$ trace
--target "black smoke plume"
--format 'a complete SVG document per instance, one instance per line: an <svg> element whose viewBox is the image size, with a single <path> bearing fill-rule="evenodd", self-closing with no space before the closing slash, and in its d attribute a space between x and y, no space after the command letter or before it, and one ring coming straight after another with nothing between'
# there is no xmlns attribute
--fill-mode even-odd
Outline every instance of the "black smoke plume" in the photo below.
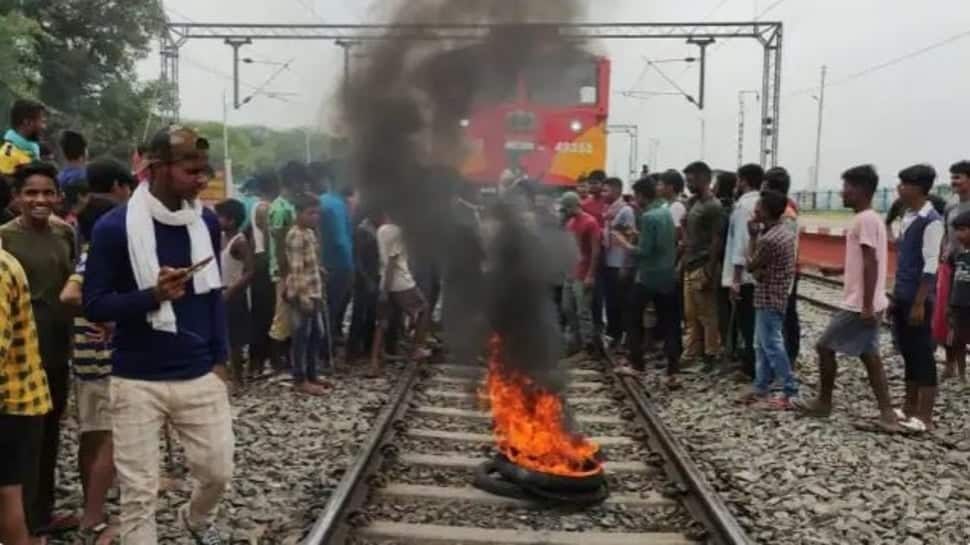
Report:
<svg viewBox="0 0 970 545"><path fill-rule="evenodd" d="M556 28L541 23L574 21L580 13L573 0L405 0L391 17L392 22L401 25L440 24L499 24L477 42L403 39L393 38L376 42L369 50L342 99L344 121L351 137L353 171L364 203L384 211L403 229L412 260L434 260L443 273L445 338L454 357L467 363L481 354L491 333L499 333L503 342L503 362L525 371L542 384L558 391L564 384L555 368L563 348L551 292L570 244L557 230L535 225L530 219L528 199L505 198L489 210L486 222L494 236L483 238L468 208L455 203L464 187L457 172L464 156L461 125L476 104L495 89L507 88L534 59L547 51L576 46L562 41Z"/></svg>

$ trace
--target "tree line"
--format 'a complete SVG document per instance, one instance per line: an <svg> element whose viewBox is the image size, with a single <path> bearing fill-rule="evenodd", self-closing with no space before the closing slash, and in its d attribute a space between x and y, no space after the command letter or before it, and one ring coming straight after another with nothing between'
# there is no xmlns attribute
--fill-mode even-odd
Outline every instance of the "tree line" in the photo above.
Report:
<svg viewBox="0 0 970 545"><path fill-rule="evenodd" d="M45 143L52 148L60 131L67 128L81 131L87 137L91 156L112 156L120 160L129 160L137 144L162 125L157 110L171 91L160 81L138 81L135 64L150 54L152 46L164 30L165 18L158 0L0 0L0 112L7 112L16 98L30 98L43 103L51 112ZM263 127L230 128L230 146L237 177L249 176L259 168L275 166L281 161L305 158L305 135L301 130L277 131ZM222 125L218 123L194 123L186 121L212 140L214 164L223 162ZM315 160L332 148L328 136L311 135L311 154Z"/></svg>

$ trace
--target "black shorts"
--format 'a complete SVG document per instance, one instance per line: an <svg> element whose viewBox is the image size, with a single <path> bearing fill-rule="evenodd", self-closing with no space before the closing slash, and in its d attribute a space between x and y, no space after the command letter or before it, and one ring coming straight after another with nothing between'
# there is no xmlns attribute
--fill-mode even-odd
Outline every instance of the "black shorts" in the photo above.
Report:
<svg viewBox="0 0 970 545"><path fill-rule="evenodd" d="M950 330L950 345L960 345L965 346L970 344L970 307L957 307L951 306L949 309L949 317L948 326Z"/></svg>
<svg viewBox="0 0 970 545"><path fill-rule="evenodd" d="M933 304L929 301L925 303L924 320L920 325L915 326L910 324L909 319L913 303L905 301L895 301L892 318L894 335L897 341L899 352L903 358L905 366L905 381L920 386L937 386L938 382L937 371L934 351L935 347L932 338L930 326L933 314Z"/></svg>
<svg viewBox="0 0 970 545"><path fill-rule="evenodd" d="M44 416L0 415L0 487L21 485L36 480L36 478L28 478L28 472L35 468L34 460L40 455L40 438L43 434Z"/></svg>
<svg viewBox="0 0 970 545"><path fill-rule="evenodd" d="M417 287L408 290L397 292L390 292L388 300L385 304L378 306L377 313L378 321L382 326L386 327L390 319L391 314L395 311L399 311L412 319L416 319L421 313L425 312L427 308L427 304L423 294Z"/></svg>

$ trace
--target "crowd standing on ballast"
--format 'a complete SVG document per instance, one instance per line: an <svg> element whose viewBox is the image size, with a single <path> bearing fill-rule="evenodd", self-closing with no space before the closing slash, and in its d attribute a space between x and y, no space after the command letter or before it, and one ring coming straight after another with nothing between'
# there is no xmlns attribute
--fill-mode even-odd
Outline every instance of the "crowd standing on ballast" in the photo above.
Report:
<svg viewBox="0 0 970 545"><path fill-rule="evenodd" d="M437 343L433 321L442 289L434 265L414 261L407 252L405 232L384 211L358 206L353 190L331 165L292 163L256 175L246 188L251 202L229 199L208 208L197 199L211 177L207 142L192 130L175 126L160 131L141 147L138 161L131 167L110 159L88 160L84 135L67 130L60 136L61 168L40 153L47 113L43 105L23 100L15 102L0 152L0 456L0 544L29 545L71 530L81 543L156 544L156 509L160 474L159 443L163 428L171 426L183 448L195 488L177 520L197 544L221 543L211 519L233 475L232 394L245 395L248 382L275 373L289 373L297 395L322 396L333 386L338 365L366 366L369 376L381 375L387 360L426 360ZM744 165L735 172L715 171L702 161L652 175L647 168L625 196L623 181L596 170L577 181L576 190L561 194L521 176L506 179L500 190L520 194L534 226L557 229L576 240L575 258L552 289L570 359L612 356L622 374L639 375L651 363L666 370L666 386L675 391L682 372L733 374L752 387L738 402L762 409L795 411L822 418L832 413L838 354L862 359L878 403L882 431L919 434L932 429L937 380L935 347L947 347L946 377L965 379L966 344L970 342L970 161L949 168L955 202L937 203L930 193L938 174L928 164L909 167L898 174L899 200L885 220L870 206L880 178L872 166L853 167L842 174L844 205L853 211L842 267L822 272L844 278L843 308L816 342L822 383L815 399L800 398L796 367L801 341L798 313L798 206L787 196L792 183L786 169ZM77 409L83 513L54 513L60 424L73 390ZM878 348L882 319L888 319L905 366L905 398L894 404ZM487 240L489 210L469 184L455 201ZM117 482L121 492L121 520L110 521L105 506L108 491ZM898 260L892 291L887 297L888 245L895 240Z"/></svg>

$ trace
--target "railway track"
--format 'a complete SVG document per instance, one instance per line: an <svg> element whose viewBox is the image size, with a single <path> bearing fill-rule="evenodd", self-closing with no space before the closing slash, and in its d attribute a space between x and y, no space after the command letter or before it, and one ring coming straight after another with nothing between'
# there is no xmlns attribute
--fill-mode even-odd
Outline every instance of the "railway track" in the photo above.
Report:
<svg viewBox="0 0 970 545"><path fill-rule="evenodd" d="M689 545L693 544L744 545L752 543L715 491L708 485L681 444L662 423L638 381L587 363L569 371L572 379L566 396L582 430L599 443L606 457L605 468L612 496L605 503L588 509L557 508L491 495L470 486L477 468L493 454L490 414L482 411L475 394L485 369L447 365L408 366L355 461L345 474L324 511L306 538L303 545L372 545L378 543L428 545Z"/></svg>
<svg viewBox="0 0 970 545"><path fill-rule="evenodd" d="M843 283L841 279L801 272L799 276L799 291L798 295L800 299L825 310L834 312L844 309L841 305L843 294ZM889 326L888 317L884 316L883 324ZM888 298L892 301L892 293L887 293Z"/></svg>
<svg viewBox="0 0 970 545"><path fill-rule="evenodd" d="M841 301L843 285L841 280L829 277L801 272L799 276L798 297L802 300L826 310L835 311L840 310L839 302Z"/></svg>

